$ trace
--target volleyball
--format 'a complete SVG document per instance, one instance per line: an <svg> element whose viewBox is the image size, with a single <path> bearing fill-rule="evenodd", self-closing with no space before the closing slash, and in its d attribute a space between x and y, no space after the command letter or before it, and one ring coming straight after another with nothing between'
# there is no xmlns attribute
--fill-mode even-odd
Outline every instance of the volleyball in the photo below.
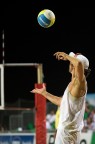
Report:
<svg viewBox="0 0 95 144"><path fill-rule="evenodd" d="M48 28L52 26L55 22L55 14L53 13L54 12L48 9L43 9L45 10L40 11L37 17L37 20L40 26L44 28Z"/></svg>

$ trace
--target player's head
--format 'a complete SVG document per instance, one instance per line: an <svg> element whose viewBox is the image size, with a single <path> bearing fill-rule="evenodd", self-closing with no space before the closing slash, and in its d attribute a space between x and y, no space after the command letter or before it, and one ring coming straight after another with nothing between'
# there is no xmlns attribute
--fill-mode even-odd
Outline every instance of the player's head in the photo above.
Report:
<svg viewBox="0 0 95 144"><path fill-rule="evenodd" d="M88 77L88 75L89 75L91 70L89 68L89 61L85 56L80 53L76 53L76 54L72 52L70 52L69 55L73 57L75 57L81 61L84 67L84 72L86 77Z"/></svg>

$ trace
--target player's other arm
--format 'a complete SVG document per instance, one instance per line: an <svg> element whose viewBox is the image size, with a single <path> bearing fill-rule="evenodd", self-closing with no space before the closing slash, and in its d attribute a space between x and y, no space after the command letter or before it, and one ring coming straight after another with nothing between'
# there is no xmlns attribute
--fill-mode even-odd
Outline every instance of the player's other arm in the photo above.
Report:
<svg viewBox="0 0 95 144"><path fill-rule="evenodd" d="M29 92L33 93L37 93L40 94L46 98L47 99L54 104L58 106L60 106L61 100L62 98L54 95L46 91L46 88L44 84L43 83L43 87L39 89L40 88L36 88Z"/></svg>
<svg viewBox="0 0 95 144"><path fill-rule="evenodd" d="M60 106L62 98L63 97L60 97L53 95L50 93L46 91L43 93L43 96L54 104L58 106Z"/></svg>

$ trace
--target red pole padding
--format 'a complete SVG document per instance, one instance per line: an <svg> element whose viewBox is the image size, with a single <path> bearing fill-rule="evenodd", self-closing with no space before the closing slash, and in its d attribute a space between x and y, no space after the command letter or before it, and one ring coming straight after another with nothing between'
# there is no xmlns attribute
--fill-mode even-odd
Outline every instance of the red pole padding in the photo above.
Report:
<svg viewBox="0 0 95 144"><path fill-rule="evenodd" d="M35 94L35 105L36 111L35 120L36 134L36 144L46 144L46 97L45 99L42 95L38 94ZM44 84L35 84L35 88L42 88L42 85Z"/></svg>

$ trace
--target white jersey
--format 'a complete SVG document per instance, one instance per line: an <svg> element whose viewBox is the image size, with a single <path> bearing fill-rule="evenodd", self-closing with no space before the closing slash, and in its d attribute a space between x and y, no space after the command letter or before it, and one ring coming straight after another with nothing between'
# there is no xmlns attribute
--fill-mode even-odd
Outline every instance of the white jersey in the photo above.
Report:
<svg viewBox="0 0 95 144"><path fill-rule="evenodd" d="M55 144L79 144L80 142L80 133L84 125L83 120L85 109L85 100L87 91L84 96L80 98L76 98L71 95L68 89L68 87L67 87L62 98L60 109L60 114L59 123L57 131L56 139L55 140Z"/></svg>

